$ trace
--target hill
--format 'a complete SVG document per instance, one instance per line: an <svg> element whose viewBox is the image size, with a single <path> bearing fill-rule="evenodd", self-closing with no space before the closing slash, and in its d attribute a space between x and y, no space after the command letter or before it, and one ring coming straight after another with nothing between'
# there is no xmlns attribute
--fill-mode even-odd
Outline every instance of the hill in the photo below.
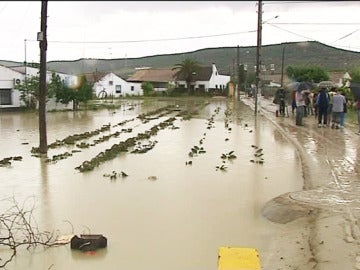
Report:
<svg viewBox="0 0 360 270"><path fill-rule="evenodd" d="M211 48L203 49L191 52L151 56L136 58L106 59L82 59L71 61L51 61L47 63L48 69L60 72L72 74L77 74L99 72L113 72L120 75L125 79L134 72L135 67L168 68L180 63L186 58L190 58L197 61L201 64L208 65L215 63L220 73L225 74L229 74L233 69L237 61L237 47L222 47L220 48ZM275 67L275 73L281 73L283 49L284 47L284 67L289 66L319 66L328 71L348 71L355 67L360 67L360 53L336 48L312 41L306 42L293 42L262 46L261 51L261 64L266 66L268 70L273 63ZM253 71L256 64L256 56L257 46L239 47L240 64L248 64L248 71ZM22 63L0 60L0 64L8 66Z"/></svg>

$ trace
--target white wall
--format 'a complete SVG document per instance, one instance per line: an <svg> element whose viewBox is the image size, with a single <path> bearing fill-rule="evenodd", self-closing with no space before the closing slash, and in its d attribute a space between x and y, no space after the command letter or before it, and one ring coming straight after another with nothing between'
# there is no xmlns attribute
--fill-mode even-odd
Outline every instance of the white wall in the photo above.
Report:
<svg viewBox="0 0 360 270"><path fill-rule="evenodd" d="M218 89L226 89L226 85L230 82L230 76L218 74L217 68L216 67L214 63L212 66L212 73L211 77L209 81L197 81L191 84L196 86L195 87L195 88L199 88L199 85L204 85L205 91L206 92L208 92L210 88L211 89L216 89L216 85ZM180 85L185 85L186 88L186 82L184 81L177 81L177 84Z"/></svg>
<svg viewBox="0 0 360 270"><path fill-rule="evenodd" d="M0 66L0 89L11 89L11 99L12 105L0 105L2 107L16 107L25 106L25 104L20 101L20 91L15 89L16 80L20 80L21 84L25 79L25 67L23 66L9 68L4 66ZM61 80L63 80L67 86L72 87L76 86L78 82L78 78L76 75L72 75L61 73L55 73L60 76ZM73 107L71 103L67 106L60 103L56 103L55 98L47 101L47 110L56 109L65 109L69 106ZM39 69L31 67L26 67L26 73L27 77L39 76ZM50 82L52 73L51 71L47 71L47 79L46 77L47 82Z"/></svg>
<svg viewBox="0 0 360 270"><path fill-rule="evenodd" d="M79 81L79 77L75 75L66 74L62 73L55 73L59 76L66 86L71 87L69 88L76 87L78 85Z"/></svg>
<svg viewBox="0 0 360 270"><path fill-rule="evenodd" d="M22 105L20 101L20 91L14 89L15 85L15 81L18 80L22 81L24 77L24 75L19 72L13 70L9 68L2 66L0 66L0 89L11 89L11 105L1 105L1 103L0 102L0 107L19 107Z"/></svg>
<svg viewBox="0 0 360 270"><path fill-rule="evenodd" d="M95 83L93 88L95 93L97 97L100 97L100 93L101 91L105 91L108 97L112 95L116 98L128 95L142 95L141 83L131 83L126 81L113 73L108 73L110 74L105 75L102 79Z"/></svg>
<svg viewBox="0 0 360 270"><path fill-rule="evenodd" d="M214 63L212 66L212 74L211 78L209 82L209 88L225 89L227 84L230 80L230 76L218 74L217 68L216 67Z"/></svg>

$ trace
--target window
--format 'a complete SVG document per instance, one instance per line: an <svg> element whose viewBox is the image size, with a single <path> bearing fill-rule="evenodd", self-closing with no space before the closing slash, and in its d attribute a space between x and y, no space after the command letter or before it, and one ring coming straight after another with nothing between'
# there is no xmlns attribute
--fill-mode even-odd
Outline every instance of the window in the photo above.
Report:
<svg viewBox="0 0 360 270"><path fill-rule="evenodd" d="M218 89L218 85L216 83L215 88Z"/></svg>
<svg viewBox="0 0 360 270"><path fill-rule="evenodd" d="M134 86L131 86L131 91L134 91Z"/></svg>
<svg viewBox="0 0 360 270"><path fill-rule="evenodd" d="M113 85L113 81L109 81L109 85Z"/></svg>
<svg viewBox="0 0 360 270"><path fill-rule="evenodd" d="M0 105L12 105L11 96L11 89L0 89Z"/></svg>
<svg viewBox="0 0 360 270"><path fill-rule="evenodd" d="M64 84L69 87L70 87L70 77L66 76L64 80Z"/></svg>
<svg viewBox="0 0 360 270"><path fill-rule="evenodd" d="M117 93L121 93L121 85L116 85L115 88L115 92Z"/></svg>

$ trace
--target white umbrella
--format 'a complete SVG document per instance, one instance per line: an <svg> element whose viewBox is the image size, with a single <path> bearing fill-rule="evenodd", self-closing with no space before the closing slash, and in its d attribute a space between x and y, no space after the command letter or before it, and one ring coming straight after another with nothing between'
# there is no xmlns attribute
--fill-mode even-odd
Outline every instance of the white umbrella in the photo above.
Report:
<svg viewBox="0 0 360 270"><path fill-rule="evenodd" d="M334 87L336 87L335 83L334 83L331 81L322 81L318 84L318 88L325 88L330 89Z"/></svg>

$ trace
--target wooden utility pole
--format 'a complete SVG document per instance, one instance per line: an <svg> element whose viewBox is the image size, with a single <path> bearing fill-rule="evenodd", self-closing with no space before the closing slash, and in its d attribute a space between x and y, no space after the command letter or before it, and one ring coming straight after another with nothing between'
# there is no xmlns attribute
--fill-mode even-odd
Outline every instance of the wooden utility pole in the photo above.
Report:
<svg viewBox="0 0 360 270"><path fill-rule="evenodd" d="M258 2L258 21L257 40L257 45L256 64L256 80L255 99L255 115L257 115L258 105L258 95L260 83L260 77L261 57L261 41L262 21L262 1L260 0Z"/></svg>
<svg viewBox="0 0 360 270"><path fill-rule="evenodd" d="M46 96L47 92L46 75L46 60L47 40L47 36L46 32L47 26L47 0L43 0L41 3L41 32L38 33L38 38L40 49L40 80L39 103L39 131L40 143L39 150L41 154L46 154L48 149L47 141L46 118Z"/></svg>
<svg viewBox="0 0 360 270"><path fill-rule="evenodd" d="M240 100L240 49L238 44L237 49L237 63L236 67L238 68L236 68L237 74L237 93Z"/></svg>
<svg viewBox="0 0 360 270"><path fill-rule="evenodd" d="M283 46L282 55L282 63L281 78L281 87L284 87L283 83L284 75L284 62L285 50L285 46Z"/></svg>

